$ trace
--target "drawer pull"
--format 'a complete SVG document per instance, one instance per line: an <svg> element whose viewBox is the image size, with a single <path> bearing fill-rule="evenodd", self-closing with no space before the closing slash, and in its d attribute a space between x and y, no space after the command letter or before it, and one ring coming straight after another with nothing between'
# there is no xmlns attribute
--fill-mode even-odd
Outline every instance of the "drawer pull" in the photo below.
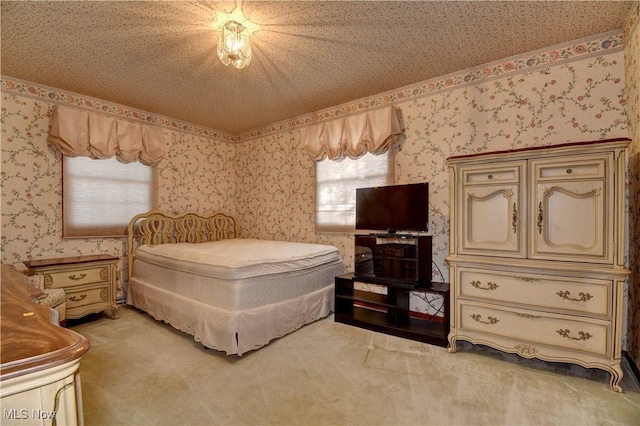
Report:
<svg viewBox="0 0 640 426"><path fill-rule="evenodd" d="M490 180L493 179L493 175L489 174L491 175L488 175L488 179Z"/></svg>
<svg viewBox="0 0 640 426"><path fill-rule="evenodd" d="M514 202L513 206L512 221L513 233L515 234L517 233L518 217L518 212L516 203Z"/></svg>
<svg viewBox="0 0 640 426"><path fill-rule="evenodd" d="M482 320L482 316L478 314L471 314L470 317L477 322L484 324L493 325L500 321L495 317L489 316L488 317L487 321Z"/></svg>
<svg viewBox="0 0 640 426"><path fill-rule="evenodd" d="M73 274L68 277L70 280L77 281L81 280L87 277L87 274L85 273L83 273L79 275L80 276Z"/></svg>
<svg viewBox="0 0 640 426"><path fill-rule="evenodd" d="M572 173L572 169L570 168L569 167L566 171L567 174L571 174Z"/></svg>
<svg viewBox="0 0 640 426"><path fill-rule="evenodd" d="M516 315L522 318L529 319L537 320L542 318L541 317L541 316L532 315L530 314L516 313Z"/></svg>
<svg viewBox="0 0 640 426"><path fill-rule="evenodd" d="M581 292L579 294L579 298L574 298L570 297L571 292L567 291L558 291L560 292L555 293L563 299L572 301L585 302L589 300L594 297L589 293L585 293Z"/></svg>
<svg viewBox="0 0 640 426"><path fill-rule="evenodd" d="M583 331L578 332L579 337L573 337L569 334L571 334L570 330L566 329L559 329L561 330L557 330L557 333L561 335L561 336L569 339L578 341L591 339L589 338L593 337L593 335L587 332L583 332Z"/></svg>
<svg viewBox="0 0 640 426"><path fill-rule="evenodd" d="M494 290L498 288L499 287L497 283L488 282L486 287L482 287L482 283L479 281L475 280L470 282L471 285L476 288L482 290Z"/></svg>
<svg viewBox="0 0 640 426"><path fill-rule="evenodd" d="M542 229L544 217L543 214L543 205L540 201L538 209L537 226L539 234L542 234Z"/></svg>
<svg viewBox="0 0 640 426"><path fill-rule="evenodd" d="M516 280L526 282L540 282L541 280L537 278L525 277L520 277L514 276L513 278Z"/></svg>
<svg viewBox="0 0 640 426"><path fill-rule="evenodd" d="M85 294L83 294L78 297L74 295L75 296L70 296L69 299L70 300L74 302L79 302L85 299L88 296Z"/></svg>

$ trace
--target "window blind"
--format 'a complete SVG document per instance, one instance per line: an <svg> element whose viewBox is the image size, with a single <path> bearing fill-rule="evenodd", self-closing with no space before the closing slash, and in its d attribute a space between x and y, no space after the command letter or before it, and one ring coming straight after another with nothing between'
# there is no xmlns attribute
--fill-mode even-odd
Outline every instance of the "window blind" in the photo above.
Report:
<svg viewBox="0 0 640 426"><path fill-rule="evenodd" d="M316 162L316 198L315 231L338 232L353 232L355 228L355 206L356 188L387 185L393 184L393 149L381 155L367 154L357 159L344 158L338 161L327 160Z"/></svg>
<svg viewBox="0 0 640 426"><path fill-rule="evenodd" d="M114 158L97 160L86 157L71 157L63 156L63 238L86 237L124 236L130 219L137 214L157 208L156 189L156 168L143 165L139 162L121 163Z"/></svg>

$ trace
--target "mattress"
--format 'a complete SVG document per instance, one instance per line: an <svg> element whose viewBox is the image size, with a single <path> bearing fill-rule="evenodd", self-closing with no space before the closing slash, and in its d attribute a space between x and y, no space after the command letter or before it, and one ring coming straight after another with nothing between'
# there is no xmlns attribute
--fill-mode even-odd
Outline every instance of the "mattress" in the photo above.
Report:
<svg viewBox="0 0 640 426"><path fill-rule="evenodd" d="M166 266L171 268L223 279L234 279L273 274L308 268L339 259L339 251L334 247L330 245L251 239L229 239L218 241L195 244L185 243L154 245L142 245L136 249L136 258L152 263Z"/></svg>
<svg viewBox="0 0 640 426"><path fill-rule="evenodd" d="M150 283L159 288L219 308L232 311L245 310L296 298L319 290L333 284L334 277L342 273L343 267L339 252L335 247L328 245L249 239L231 239L219 241L195 244L184 243L157 245L144 245L137 248L134 264L135 278L140 281Z"/></svg>

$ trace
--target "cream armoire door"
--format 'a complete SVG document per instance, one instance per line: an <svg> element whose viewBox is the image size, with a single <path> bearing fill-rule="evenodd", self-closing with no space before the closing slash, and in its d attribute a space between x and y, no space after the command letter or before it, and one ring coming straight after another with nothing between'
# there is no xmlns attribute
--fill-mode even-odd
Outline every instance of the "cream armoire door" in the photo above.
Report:
<svg viewBox="0 0 640 426"><path fill-rule="evenodd" d="M529 227L530 235L529 258L606 263L612 263L612 226L614 206L612 201L614 161L612 153L583 157L575 158L538 159L530 161L531 178L531 206L535 209L536 227Z"/></svg>
<svg viewBox="0 0 640 426"><path fill-rule="evenodd" d="M456 226L462 231L458 234L460 253L475 255L518 257L526 257L525 233L520 226L520 222L526 222L526 207L521 186L524 181L526 162L520 161L481 165L472 165L460 168L459 178L463 189L460 193L458 202L462 209Z"/></svg>

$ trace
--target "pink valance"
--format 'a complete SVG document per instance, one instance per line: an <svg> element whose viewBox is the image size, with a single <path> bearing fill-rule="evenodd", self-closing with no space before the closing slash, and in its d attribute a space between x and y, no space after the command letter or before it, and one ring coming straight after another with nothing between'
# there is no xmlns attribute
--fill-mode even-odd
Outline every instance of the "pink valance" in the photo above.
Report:
<svg viewBox="0 0 640 426"><path fill-rule="evenodd" d="M149 166L159 163L165 154L164 135L161 128L123 120L65 106L56 106L52 120L48 141L57 147L63 154L71 157L84 156L96 159L105 159L115 156L121 163L128 163L137 161Z"/></svg>
<svg viewBox="0 0 640 426"><path fill-rule="evenodd" d="M404 130L401 125L400 112L397 108L390 106L312 125L302 129L302 135L305 149L314 161L321 161L325 159L337 160L348 157L354 160L370 152L375 155L385 153L404 136Z"/></svg>

